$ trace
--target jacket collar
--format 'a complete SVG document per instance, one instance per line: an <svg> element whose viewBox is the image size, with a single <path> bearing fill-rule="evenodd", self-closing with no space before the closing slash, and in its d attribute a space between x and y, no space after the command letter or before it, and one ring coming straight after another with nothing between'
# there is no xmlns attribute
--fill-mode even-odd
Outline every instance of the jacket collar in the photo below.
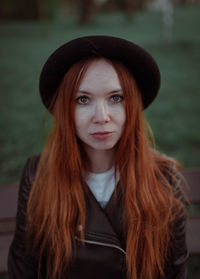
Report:
<svg viewBox="0 0 200 279"><path fill-rule="evenodd" d="M86 203L86 213L85 234L85 238L89 240L105 242L118 246L124 249L124 243L122 243L124 238L123 235L121 222L122 218L122 211L121 204L120 199L121 201L120 187L119 182L115 190L112 195L106 207L103 209L87 185L86 186L86 191L85 195Z"/></svg>

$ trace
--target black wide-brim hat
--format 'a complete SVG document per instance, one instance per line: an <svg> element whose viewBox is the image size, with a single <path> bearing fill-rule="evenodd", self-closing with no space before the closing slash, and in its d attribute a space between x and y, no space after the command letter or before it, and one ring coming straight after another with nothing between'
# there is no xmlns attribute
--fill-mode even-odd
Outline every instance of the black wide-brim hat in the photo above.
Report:
<svg viewBox="0 0 200 279"><path fill-rule="evenodd" d="M103 57L119 61L127 67L134 77L141 92L142 96L143 108L145 109L150 105L157 95L160 85L160 72L157 64L151 55L145 50L139 46L127 40L110 36L88 36L86 37L81 37L73 40L59 47L47 60L41 72L39 84L41 98L45 106L48 108L54 95L56 90L59 86L65 74L71 66L81 59L92 56Z"/></svg>

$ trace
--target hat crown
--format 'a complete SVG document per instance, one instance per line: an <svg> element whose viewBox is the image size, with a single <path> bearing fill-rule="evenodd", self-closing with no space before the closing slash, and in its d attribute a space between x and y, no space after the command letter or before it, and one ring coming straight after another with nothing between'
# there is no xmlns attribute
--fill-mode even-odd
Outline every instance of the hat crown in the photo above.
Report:
<svg viewBox="0 0 200 279"><path fill-rule="evenodd" d="M47 60L41 72L39 84L41 98L45 106L48 108L54 95L56 90L59 86L65 74L73 64L84 58L93 56L99 57L103 57L118 61L126 66L134 77L141 92L142 96L143 108L145 109L150 105L157 95L160 85L160 72L157 64L151 55L141 47L134 43L121 38L109 36L87 36L75 39L66 43L53 52Z"/></svg>

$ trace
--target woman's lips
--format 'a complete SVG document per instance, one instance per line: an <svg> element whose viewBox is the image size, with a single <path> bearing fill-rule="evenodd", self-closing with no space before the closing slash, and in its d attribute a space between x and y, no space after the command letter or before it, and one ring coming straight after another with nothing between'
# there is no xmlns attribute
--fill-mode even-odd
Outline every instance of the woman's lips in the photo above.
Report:
<svg viewBox="0 0 200 279"><path fill-rule="evenodd" d="M112 132L97 132L92 134L91 134L95 139L102 140L106 139L112 135Z"/></svg>

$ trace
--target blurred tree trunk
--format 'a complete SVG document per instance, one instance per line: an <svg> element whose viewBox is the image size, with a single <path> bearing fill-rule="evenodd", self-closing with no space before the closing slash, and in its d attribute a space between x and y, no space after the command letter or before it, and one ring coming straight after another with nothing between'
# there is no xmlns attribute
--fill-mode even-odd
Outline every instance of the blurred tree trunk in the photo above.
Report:
<svg viewBox="0 0 200 279"><path fill-rule="evenodd" d="M94 10L94 0L78 0L79 8L78 6L79 10L79 23L82 24L86 24L90 22L93 16Z"/></svg>
<svg viewBox="0 0 200 279"><path fill-rule="evenodd" d="M33 19L37 19L39 18L38 1L30 0L29 1L23 0L17 0L18 4L17 6L18 8L17 14L18 18L23 19L28 19L32 20Z"/></svg>
<svg viewBox="0 0 200 279"><path fill-rule="evenodd" d="M40 20L44 20L49 18L48 11L47 7L48 3L46 0L38 0L36 1L38 5L38 19Z"/></svg>
<svg viewBox="0 0 200 279"><path fill-rule="evenodd" d="M124 6L125 10L128 20L131 20L133 16L135 9L135 1L136 1L138 0L133 1L135 0L124 0L123 3L124 1Z"/></svg>
<svg viewBox="0 0 200 279"><path fill-rule="evenodd" d="M118 3L121 9L126 13L128 20L131 20L133 16L136 11L137 10L142 7L145 1L143 0L117 0Z"/></svg>
<svg viewBox="0 0 200 279"><path fill-rule="evenodd" d="M15 14L15 8L13 4L15 4L11 1L1 0L0 3L0 18L3 19L7 19L12 18Z"/></svg>
<svg viewBox="0 0 200 279"><path fill-rule="evenodd" d="M53 2L50 0L16 0L16 17L19 19L38 20L42 20L47 18L48 16L48 7L50 2Z"/></svg>

